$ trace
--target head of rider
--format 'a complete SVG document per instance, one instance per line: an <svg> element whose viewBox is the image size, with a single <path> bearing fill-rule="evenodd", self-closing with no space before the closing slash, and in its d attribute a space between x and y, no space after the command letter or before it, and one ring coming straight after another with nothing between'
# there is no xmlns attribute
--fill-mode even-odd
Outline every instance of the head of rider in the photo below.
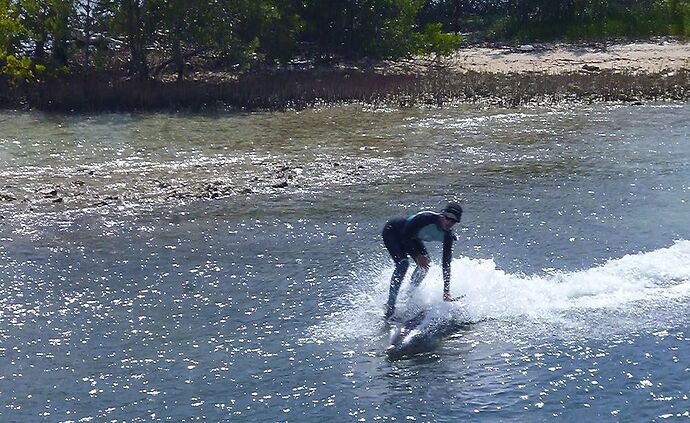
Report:
<svg viewBox="0 0 690 423"><path fill-rule="evenodd" d="M439 223L441 227L444 231L449 231L455 224L460 222L462 214L462 209L460 205L453 202L449 202L446 206L441 212L439 216Z"/></svg>

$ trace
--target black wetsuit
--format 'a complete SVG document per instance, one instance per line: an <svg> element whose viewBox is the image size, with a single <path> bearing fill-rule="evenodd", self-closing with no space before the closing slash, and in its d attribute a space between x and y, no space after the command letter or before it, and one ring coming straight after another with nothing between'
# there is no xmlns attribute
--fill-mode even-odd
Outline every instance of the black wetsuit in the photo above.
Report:
<svg viewBox="0 0 690 423"><path fill-rule="evenodd" d="M428 256L427 251L422 241L438 241L443 242L443 250L442 263L444 286L444 293L449 293L450 287L450 267L452 256L452 248L453 242L456 238L452 231L445 231L440 227L439 214L431 211L424 211L406 218L394 218L388 221L384 227L382 234L385 245L395 263L395 270L392 277L389 295L387 316L392 314L399 289L409 266L408 255L414 257L421 255Z"/></svg>

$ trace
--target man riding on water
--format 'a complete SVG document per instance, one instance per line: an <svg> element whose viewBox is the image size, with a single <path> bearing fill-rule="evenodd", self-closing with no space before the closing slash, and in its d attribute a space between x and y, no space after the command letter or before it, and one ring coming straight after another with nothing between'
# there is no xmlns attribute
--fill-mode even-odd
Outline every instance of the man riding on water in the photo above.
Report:
<svg viewBox="0 0 690 423"><path fill-rule="evenodd" d="M450 290L450 268L453 241L457 239L452 231L452 226L460 221L463 210L459 204L450 201L440 213L429 211L423 211L408 217L401 217L390 219L384 227L382 234L385 246L390 254L395 264L395 268L391 280L388 300L384 317L387 319L392 316L395 310L395 304L399 289L409 266L408 254L414 259L417 266L410 280L411 285L416 288L421 282L429 269L430 261L423 241L438 241L443 242L442 264L444 288L443 297L445 301L451 301Z"/></svg>

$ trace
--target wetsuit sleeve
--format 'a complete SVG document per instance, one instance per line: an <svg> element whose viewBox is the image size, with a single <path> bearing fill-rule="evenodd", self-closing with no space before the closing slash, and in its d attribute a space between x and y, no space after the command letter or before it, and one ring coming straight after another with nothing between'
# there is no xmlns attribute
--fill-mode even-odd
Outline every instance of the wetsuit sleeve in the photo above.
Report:
<svg viewBox="0 0 690 423"><path fill-rule="evenodd" d="M434 213L419 213L408 220L402 232L402 242L407 252L410 256L415 257L421 254L426 254L426 248L418 236L419 231L425 226L431 224L435 224L438 218Z"/></svg>
<svg viewBox="0 0 690 423"><path fill-rule="evenodd" d="M444 288L444 294L450 294L450 285L452 253L453 241L457 238L451 232L447 232L444 237L443 248L442 265Z"/></svg>

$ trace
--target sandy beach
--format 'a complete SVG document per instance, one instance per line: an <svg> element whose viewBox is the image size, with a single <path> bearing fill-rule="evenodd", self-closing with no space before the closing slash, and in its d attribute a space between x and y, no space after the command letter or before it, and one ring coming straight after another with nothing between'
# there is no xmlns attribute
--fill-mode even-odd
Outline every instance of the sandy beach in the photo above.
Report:
<svg viewBox="0 0 690 423"><path fill-rule="evenodd" d="M389 66L403 73L418 73L431 64L458 72L525 73L532 72L555 74L583 71L610 70L628 72L656 73L667 70L690 69L690 43L665 38L640 42L556 43L547 43L520 45L469 46L459 50L449 57L432 59L426 58L397 62L386 62L381 68Z"/></svg>

